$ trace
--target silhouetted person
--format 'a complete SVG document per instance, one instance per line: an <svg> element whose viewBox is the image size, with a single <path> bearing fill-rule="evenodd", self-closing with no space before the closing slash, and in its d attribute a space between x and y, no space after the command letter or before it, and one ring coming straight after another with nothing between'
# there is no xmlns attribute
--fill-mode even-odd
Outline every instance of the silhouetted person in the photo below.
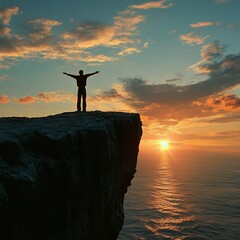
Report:
<svg viewBox="0 0 240 240"><path fill-rule="evenodd" d="M83 100L83 111L86 111L86 88L85 88L87 80L88 77L96 74L100 72L99 71L93 72L95 73L83 74L83 70L80 70L78 75L69 74L65 72L62 73L76 79L78 88L78 92L77 97L78 95L77 102L77 110L80 111L81 111L81 97Z"/></svg>

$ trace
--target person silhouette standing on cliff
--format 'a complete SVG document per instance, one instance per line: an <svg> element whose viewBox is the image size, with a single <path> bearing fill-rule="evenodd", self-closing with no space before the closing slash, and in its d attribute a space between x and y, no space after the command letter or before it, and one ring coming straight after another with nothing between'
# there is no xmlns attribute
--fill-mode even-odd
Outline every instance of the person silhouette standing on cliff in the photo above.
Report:
<svg viewBox="0 0 240 240"><path fill-rule="evenodd" d="M83 111L86 111L86 87L87 79L88 77L99 73L99 71L94 72L94 73L85 74L84 75L83 70L80 70L78 75L69 74L65 72L62 73L76 79L78 88L77 101L77 111L81 111L81 97L83 101L82 107Z"/></svg>

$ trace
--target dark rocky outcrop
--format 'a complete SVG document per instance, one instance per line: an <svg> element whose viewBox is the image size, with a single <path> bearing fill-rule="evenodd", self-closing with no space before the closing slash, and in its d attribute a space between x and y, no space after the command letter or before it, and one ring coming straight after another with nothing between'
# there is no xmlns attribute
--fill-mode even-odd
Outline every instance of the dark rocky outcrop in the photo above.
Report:
<svg viewBox="0 0 240 240"><path fill-rule="evenodd" d="M124 196L135 172L137 160L138 148L142 132L139 114L102 112L88 112L86 113L67 113L41 118L0 118L0 240L88 240L97 239L101 240L116 239L122 227L124 218L123 207Z"/></svg>

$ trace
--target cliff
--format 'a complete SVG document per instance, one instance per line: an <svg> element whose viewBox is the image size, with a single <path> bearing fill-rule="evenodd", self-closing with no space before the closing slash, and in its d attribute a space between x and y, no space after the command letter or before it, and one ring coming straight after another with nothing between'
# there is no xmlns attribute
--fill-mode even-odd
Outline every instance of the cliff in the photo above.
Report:
<svg viewBox="0 0 240 240"><path fill-rule="evenodd" d="M124 219L123 206L124 196L136 170L138 148L142 132L139 114L104 112L88 112L86 113L67 113L41 118L0 118L0 240L75 240L79 239L86 240L101 240L116 239L122 227Z"/></svg>

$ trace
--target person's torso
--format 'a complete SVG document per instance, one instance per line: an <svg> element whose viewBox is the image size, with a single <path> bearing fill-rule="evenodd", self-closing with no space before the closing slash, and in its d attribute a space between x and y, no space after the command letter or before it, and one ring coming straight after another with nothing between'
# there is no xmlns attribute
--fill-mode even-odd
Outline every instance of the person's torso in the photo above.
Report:
<svg viewBox="0 0 240 240"><path fill-rule="evenodd" d="M76 76L77 84L78 87L85 87L86 85L87 80L87 76L85 75L78 75L80 76Z"/></svg>

